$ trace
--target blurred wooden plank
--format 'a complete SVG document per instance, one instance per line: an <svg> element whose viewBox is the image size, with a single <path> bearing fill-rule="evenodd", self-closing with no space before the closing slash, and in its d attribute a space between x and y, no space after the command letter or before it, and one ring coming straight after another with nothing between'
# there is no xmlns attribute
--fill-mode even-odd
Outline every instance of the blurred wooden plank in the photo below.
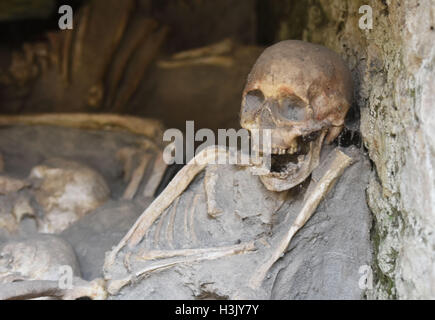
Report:
<svg viewBox="0 0 435 320"><path fill-rule="evenodd" d="M44 19L48 17L55 12L55 8L56 2L55 0L0 0L0 21L9 21L31 19Z"/></svg>

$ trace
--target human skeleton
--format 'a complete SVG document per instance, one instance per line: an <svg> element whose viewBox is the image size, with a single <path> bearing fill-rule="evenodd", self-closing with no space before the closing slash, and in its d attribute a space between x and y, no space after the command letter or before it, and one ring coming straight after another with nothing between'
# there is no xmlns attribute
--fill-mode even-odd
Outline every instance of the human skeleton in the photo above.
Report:
<svg viewBox="0 0 435 320"><path fill-rule="evenodd" d="M258 176L256 164L243 165L214 165L217 156L228 156L228 150L222 147L211 147L200 152L178 173L164 190L147 208L125 236L107 255L104 268L105 288L110 297L137 292L143 298L152 297L156 290L174 287L175 298L208 297L247 298L268 296L266 282L275 263L284 256L291 240L298 230L303 227L344 171L352 162L352 157L337 148L321 158L324 141L330 144L341 132L346 114L350 107L352 95L351 76L344 63L337 54L321 46L299 41L284 41L266 49L252 69L244 91L241 112L241 126L249 130L272 129L272 169L269 173ZM101 125L105 117L134 131L148 129L136 127L134 123L107 115L100 116L78 115L73 117L44 115L38 118L21 116L4 120L30 124L62 122L69 126L82 127L91 124ZM297 193L305 190L303 203L295 220L291 223L288 216L277 223L275 216L288 200L289 194ZM133 195L136 189L135 175L129 168ZM119 156L126 159L128 169L129 150L123 150ZM258 152L266 152L261 144L253 147ZM131 197L127 187L125 198ZM306 185L310 175L314 178ZM62 293L66 297L76 295ZM154 136L148 132L144 135Z"/></svg>
<svg viewBox="0 0 435 320"><path fill-rule="evenodd" d="M213 147L203 150L180 171L166 188L144 212L124 238L106 257L105 274L110 294L115 295L126 286L145 294L155 291L162 283L171 281L166 272L161 278L155 273L173 268L179 269L175 273L190 273L192 283L213 283L213 292L222 292L222 296L233 298L252 297L249 293L260 290L269 270L279 258L283 256L292 238L311 216L345 169L352 163L352 158L336 148L319 166L320 154L324 140L330 143L337 137L343 127L345 116L350 106L352 93L351 76L345 65L337 55L324 47L299 41L284 41L266 49L251 71L243 95L241 114L241 125L246 129L272 129L272 172L258 176L251 175L250 171L255 171L255 165L240 168L228 167L224 169L214 165L217 156L228 156L228 151L222 147ZM322 174L319 180L311 183L306 193L304 203L295 221L274 234L273 215L285 201L286 192L305 181L316 168ZM234 195L234 204L217 206L216 198L219 194ZM206 175L197 179L203 179L204 191L188 187L204 169ZM230 276L228 272L239 267L243 268L244 274L237 273L237 279ZM255 202L258 211L248 212L257 209L249 206L249 202ZM253 194L265 197L259 200L250 198ZM253 147L263 151L262 145ZM159 278L158 283L153 283L153 278ZM206 273L206 279L197 279ZM246 206L237 206L244 201ZM256 188L256 192L245 192ZM196 289L199 296L202 289ZM178 204L190 201L182 206ZM230 283L224 278L231 278Z"/></svg>

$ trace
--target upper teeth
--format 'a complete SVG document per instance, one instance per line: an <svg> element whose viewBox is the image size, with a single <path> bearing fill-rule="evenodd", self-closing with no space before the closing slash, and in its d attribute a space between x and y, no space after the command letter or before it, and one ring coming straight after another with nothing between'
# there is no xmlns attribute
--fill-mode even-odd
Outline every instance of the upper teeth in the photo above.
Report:
<svg viewBox="0 0 435 320"><path fill-rule="evenodd" d="M297 146L295 146L287 149L281 148L272 148L272 154L276 154L283 155L287 153L288 154L294 154L298 150Z"/></svg>
<svg viewBox="0 0 435 320"><path fill-rule="evenodd" d="M292 154L294 154L297 150L298 149L297 146L294 146L290 147L288 150L287 148L287 153Z"/></svg>
<svg viewBox="0 0 435 320"><path fill-rule="evenodd" d="M272 152L273 154L277 154L281 155L286 153L286 149L280 148L272 148Z"/></svg>

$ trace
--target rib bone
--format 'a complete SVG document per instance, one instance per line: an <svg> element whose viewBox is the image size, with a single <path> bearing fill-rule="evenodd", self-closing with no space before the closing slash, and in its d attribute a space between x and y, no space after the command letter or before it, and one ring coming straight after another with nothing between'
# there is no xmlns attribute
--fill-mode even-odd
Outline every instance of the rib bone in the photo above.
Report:
<svg viewBox="0 0 435 320"><path fill-rule="evenodd" d="M109 254L106 259L105 268L106 268L112 265L119 251L128 243L129 247L133 247L140 242L149 228L156 220L189 185L196 176L199 173L210 163L216 163L218 158L218 157L227 156L227 152L225 148L217 146L213 146L203 150L191 160L189 162L186 166L181 169L169 184L142 214L133 226L120 242Z"/></svg>
<svg viewBox="0 0 435 320"><path fill-rule="evenodd" d="M221 247L206 248L190 249L168 250L144 250L142 253L135 257L136 259L145 260L151 260L164 259L178 257L194 257L199 260L208 259L214 259L230 255L244 253L248 251L252 251L256 249L254 242L249 242L231 246Z"/></svg>
<svg viewBox="0 0 435 320"><path fill-rule="evenodd" d="M139 278L160 270L171 268L179 264L188 263L193 263L206 260L214 260L229 256L243 254L257 250L254 241L231 246L194 249L186 249L162 251L158 250L146 251L141 254L133 257L136 259L141 260L146 260L167 259L167 261L158 261L134 273L123 279L114 279L109 281L108 288L108 292L113 295L117 293L121 288L127 285L131 282Z"/></svg>

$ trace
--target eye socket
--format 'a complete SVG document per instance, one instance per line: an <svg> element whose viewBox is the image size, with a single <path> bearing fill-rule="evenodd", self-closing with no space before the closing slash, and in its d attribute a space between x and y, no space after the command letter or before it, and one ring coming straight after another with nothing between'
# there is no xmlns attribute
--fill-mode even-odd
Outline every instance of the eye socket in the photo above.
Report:
<svg viewBox="0 0 435 320"><path fill-rule="evenodd" d="M289 120L296 121L302 121L306 119L306 109L305 102L296 96L290 96L283 98L281 102L281 107L283 116Z"/></svg>
<svg viewBox="0 0 435 320"><path fill-rule="evenodd" d="M265 98L261 90L256 89L248 92L245 97L245 111L255 110L260 108L264 102Z"/></svg>

